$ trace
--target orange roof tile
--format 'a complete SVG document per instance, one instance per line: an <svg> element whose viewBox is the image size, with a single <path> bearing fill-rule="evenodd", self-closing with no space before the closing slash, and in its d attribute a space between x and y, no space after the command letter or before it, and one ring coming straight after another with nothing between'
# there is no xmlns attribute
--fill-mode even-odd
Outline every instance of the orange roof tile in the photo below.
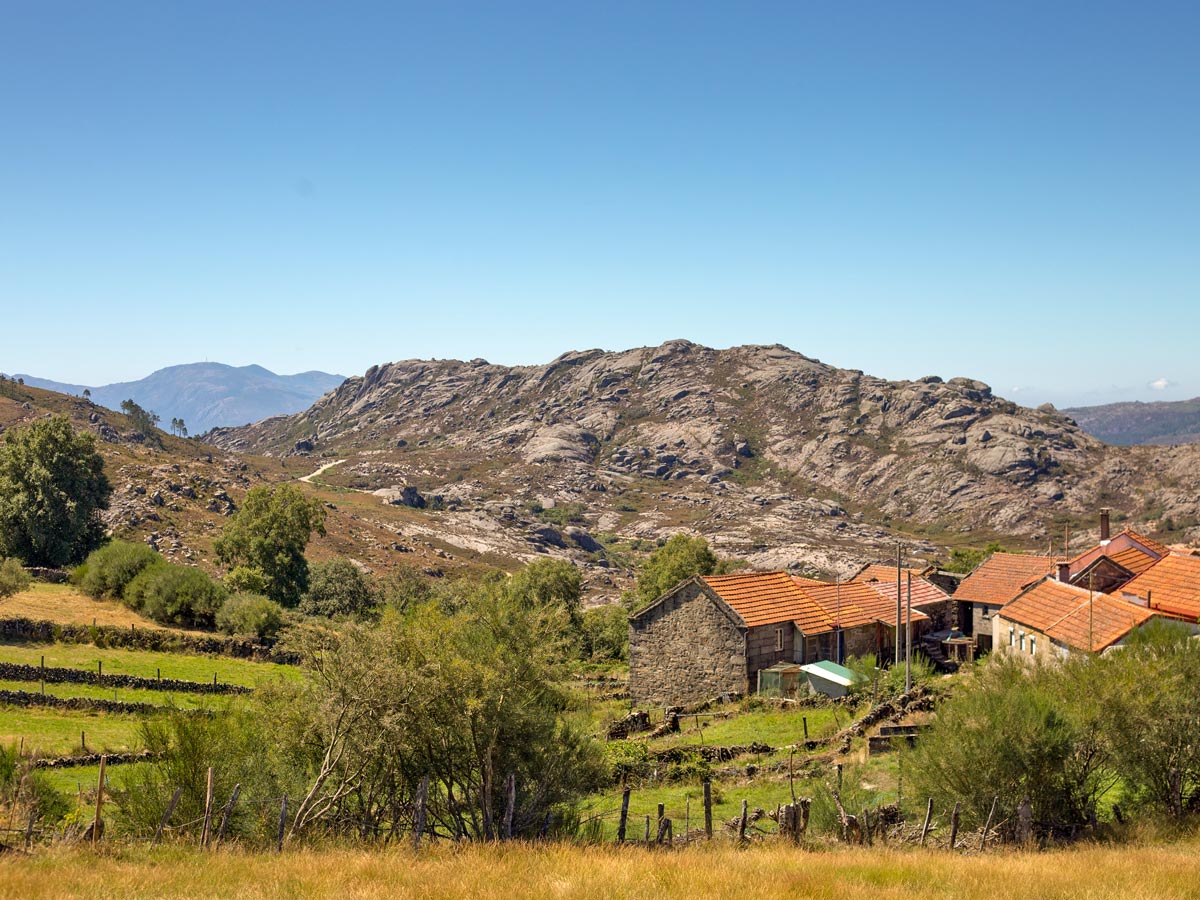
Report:
<svg viewBox="0 0 1200 900"><path fill-rule="evenodd" d="M1175 617L1195 622L1200 619L1200 557L1170 552L1115 592L1126 598L1135 598L1144 603L1148 601L1150 609Z"/></svg>
<svg viewBox="0 0 1200 900"><path fill-rule="evenodd" d="M866 565L855 574L851 580L857 582L866 582L875 581L896 583L897 574L895 564L879 563L871 563ZM911 573L914 579L929 573L933 567L926 567L922 568L901 568L902 577L905 573Z"/></svg>
<svg viewBox="0 0 1200 900"><path fill-rule="evenodd" d="M848 582L840 584L804 585L803 592L819 605L828 619L846 629L881 621L894 627L896 623L896 611L894 586L892 593L892 599L888 600L878 588L878 583ZM915 608L912 615L913 622L929 618Z"/></svg>
<svg viewBox="0 0 1200 900"><path fill-rule="evenodd" d="M1170 551L1165 545L1129 528L1125 528L1114 536L1106 543L1098 544L1084 551L1070 560L1070 571L1072 578L1101 556L1107 556L1132 571L1137 572L1142 570L1155 560L1166 555ZM1136 559L1129 551L1137 551L1142 557L1148 557L1149 561L1141 565L1139 570L1125 563L1125 559Z"/></svg>
<svg viewBox="0 0 1200 900"><path fill-rule="evenodd" d="M1132 547L1108 555L1111 560L1135 574L1139 574L1151 566L1159 557L1150 554L1137 547Z"/></svg>
<svg viewBox="0 0 1200 900"><path fill-rule="evenodd" d="M801 590L792 577L782 571L770 572L750 572L716 576L704 576L703 581L737 612L749 627L812 618L813 612L813 603Z"/></svg>
<svg viewBox="0 0 1200 900"><path fill-rule="evenodd" d="M912 606L916 608L932 604L944 602L951 599L949 594L930 582L922 578L913 577L911 585ZM890 582L870 582L870 586L886 599L894 607L896 599L896 585L894 580ZM901 586L901 596L902 602L907 603L908 597L908 584L907 579Z"/></svg>
<svg viewBox="0 0 1200 900"><path fill-rule="evenodd" d="M1087 590L1048 577L1003 607L999 614L1005 619L1040 632L1057 641L1077 649L1100 651L1119 641L1134 628L1142 624L1155 614L1138 605L1101 594L1092 594Z"/></svg>
<svg viewBox="0 0 1200 900"><path fill-rule="evenodd" d="M1058 557L997 552L993 554L961 582L954 595L955 600L977 602L1001 606L1012 599L1027 585L1054 571Z"/></svg>

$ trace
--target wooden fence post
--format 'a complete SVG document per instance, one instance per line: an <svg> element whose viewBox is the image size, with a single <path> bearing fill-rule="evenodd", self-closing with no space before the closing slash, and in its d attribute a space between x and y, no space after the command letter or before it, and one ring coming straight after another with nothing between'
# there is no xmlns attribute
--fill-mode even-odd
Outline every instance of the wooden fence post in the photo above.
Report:
<svg viewBox="0 0 1200 900"><path fill-rule="evenodd" d="M32 840L34 828L37 816L37 807L35 803L31 808L25 835L25 848L28 853L32 848Z"/></svg>
<svg viewBox="0 0 1200 900"><path fill-rule="evenodd" d="M516 799L516 789L515 774L510 772L506 778L505 790L506 792L506 804L503 823L503 835L505 840L511 840L513 836L513 820L515 811Z"/></svg>
<svg viewBox="0 0 1200 900"><path fill-rule="evenodd" d="M217 846L221 844L225 837L227 826L233 809L240 791L240 782L234 788L228 802L223 810L217 837Z"/></svg>
<svg viewBox="0 0 1200 900"><path fill-rule="evenodd" d="M1017 837L1018 843L1022 846L1027 845L1032 839L1032 808L1030 798L1027 794L1021 801L1018 807L1018 816Z"/></svg>
<svg viewBox="0 0 1200 900"><path fill-rule="evenodd" d="M277 836L277 852L282 853L288 804L288 799L285 793L282 798L280 815Z"/></svg>
<svg viewBox="0 0 1200 900"><path fill-rule="evenodd" d="M152 842L152 846L157 846L160 842L163 831L168 823L183 793L183 788L177 788L172 797L162 818L157 828Z"/></svg>
<svg viewBox="0 0 1200 900"><path fill-rule="evenodd" d="M685 844L690 843L690 793L685 798L685 835L684 833Z"/></svg>
<svg viewBox="0 0 1200 900"><path fill-rule="evenodd" d="M960 809L960 804L957 800L952 812L951 819L950 850L956 849L956 843L959 825Z"/></svg>
<svg viewBox="0 0 1200 900"><path fill-rule="evenodd" d="M925 847L926 839L930 826L933 812L933 799L931 796L928 800L926 815L921 833L920 846Z"/></svg>
<svg viewBox="0 0 1200 900"><path fill-rule="evenodd" d="M644 843L649 846L650 840L650 822L651 818L649 814L645 814L645 830Z"/></svg>
<svg viewBox="0 0 1200 900"><path fill-rule="evenodd" d="M807 721L807 717L802 715L802 720L804 739L807 742L809 739L809 733Z"/></svg>
<svg viewBox="0 0 1200 900"><path fill-rule="evenodd" d="M208 847L211 826L213 793L214 787L213 768L208 767L204 818L200 845L202 849Z"/></svg>
<svg viewBox="0 0 1200 900"><path fill-rule="evenodd" d="M711 781L705 780L703 784L703 796L706 840L711 840L713 836L712 803L711 788Z"/></svg>
<svg viewBox="0 0 1200 900"><path fill-rule="evenodd" d="M859 843L864 844L868 846L872 844L871 833L871 828L869 816L869 808L864 806L861 819L860 838Z"/></svg>
<svg viewBox="0 0 1200 900"><path fill-rule="evenodd" d="M748 819L748 801L743 798L741 812L738 829L738 837L739 843L744 842Z"/></svg>
<svg viewBox="0 0 1200 900"><path fill-rule="evenodd" d="M100 832L102 827L101 822L102 809L104 797L104 782L107 758L107 755L102 755L100 760L95 817L92 830L92 843L94 847L98 842Z"/></svg>
<svg viewBox="0 0 1200 900"><path fill-rule="evenodd" d="M425 825L427 800L429 784L429 779L427 775L419 783L415 800L415 812L413 838L413 851L419 849L420 842Z"/></svg>
<svg viewBox="0 0 1200 900"><path fill-rule="evenodd" d="M628 814L631 790L627 785L623 791L617 835L617 843L624 843L626 838Z"/></svg>
<svg viewBox="0 0 1200 900"><path fill-rule="evenodd" d="M655 824L657 837L657 841L661 842L662 825L665 815L665 804L661 803L658 803Z"/></svg>
<svg viewBox="0 0 1200 900"><path fill-rule="evenodd" d="M981 838L980 843L980 852L983 852L986 848L989 831L991 827L998 803L998 796L994 796Z"/></svg>

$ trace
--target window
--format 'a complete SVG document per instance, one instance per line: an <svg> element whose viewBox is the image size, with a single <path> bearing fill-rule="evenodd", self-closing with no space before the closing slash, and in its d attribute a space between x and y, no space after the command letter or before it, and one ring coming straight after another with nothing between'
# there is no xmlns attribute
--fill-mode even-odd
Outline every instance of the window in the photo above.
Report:
<svg viewBox="0 0 1200 900"><path fill-rule="evenodd" d="M1015 627L1010 626L1009 631L1009 643L1010 647L1015 646Z"/></svg>
<svg viewBox="0 0 1200 900"><path fill-rule="evenodd" d="M1023 653L1025 649L1025 639L1026 635L1024 631L1019 632L1019 648Z"/></svg>
<svg viewBox="0 0 1200 900"><path fill-rule="evenodd" d="M783 627L776 628L776 645L775 647L776 651L781 651L784 649L783 632Z"/></svg>
<svg viewBox="0 0 1200 900"><path fill-rule="evenodd" d="M1031 634L1030 639L1030 654L1035 656L1036 646L1036 636Z"/></svg>

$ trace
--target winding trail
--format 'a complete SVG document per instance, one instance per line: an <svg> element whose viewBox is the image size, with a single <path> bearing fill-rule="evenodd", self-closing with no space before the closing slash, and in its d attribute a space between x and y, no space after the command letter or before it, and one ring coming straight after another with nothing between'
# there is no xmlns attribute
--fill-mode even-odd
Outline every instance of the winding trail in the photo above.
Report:
<svg viewBox="0 0 1200 900"><path fill-rule="evenodd" d="M324 464L308 475L300 477L298 480L306 483L311 483L313 479L332 467L339 465L347 461L346 459L342 459Z"/></svg>

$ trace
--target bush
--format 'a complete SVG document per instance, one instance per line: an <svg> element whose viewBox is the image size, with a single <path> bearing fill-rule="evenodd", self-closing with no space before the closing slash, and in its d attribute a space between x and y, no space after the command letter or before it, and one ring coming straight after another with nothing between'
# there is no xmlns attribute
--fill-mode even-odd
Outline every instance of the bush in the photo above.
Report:
<svg viewBox="0 0 1200 900"><path fill-rule="evenodd" d="M233 593L240 593L260 595L265 596L267 589L267 580L265 576L260 570L246 566L237 566L224 577L223 582L227 590Z"/></svg>
<svg viewBox="0 0 1200 900"><path fill-rule="evenodd" d="M628 612L625 607L619 604L613 604L587 610L582 613L581 634L581 657L586 660L607 661L627 660L629 631Z"/></svg>
<svg viewBox="0 0 1200 900"><path fill-rule="evenodd" d="M339 558L313 565L310 570L310 587L299 607L299 611L304 614L332 618L360 618L372 614L378 605L377 592L369 577L348 559Z"/></svg>
<svg viewBox="0 0 1200 900"><path fill-rule="evenodd" d="M186 627L212 627L217 613L227 596L225 588L197 568L163 562L145 569L126 587L124 599L127 604L160 623Z"/></svg>
<svg viewBox="0 0 1200 900"><path fill-rule="evenodd" d="M144 544L115 540L92 552L78 572L76 582L83 592L96 599L121 599L128 584L147 567L163 561L161 556L152 548Z"/></svg>
<svg viewBox="0 0 1200 900"><path fill-rule="evenodd" d="M20 592L28 588L32 579L28 573L16 558L8 558L0 562L0 599Z"/></svg>
<svg viewBox="0 0 1200 900"><path fill-rule="evenodd" d="M240 593L232 596L222 605L215 618L217 627L227 634L257 637L261 639L272 639L277 635L283 623L283 608L278 604L261 595Z"/></svg>

